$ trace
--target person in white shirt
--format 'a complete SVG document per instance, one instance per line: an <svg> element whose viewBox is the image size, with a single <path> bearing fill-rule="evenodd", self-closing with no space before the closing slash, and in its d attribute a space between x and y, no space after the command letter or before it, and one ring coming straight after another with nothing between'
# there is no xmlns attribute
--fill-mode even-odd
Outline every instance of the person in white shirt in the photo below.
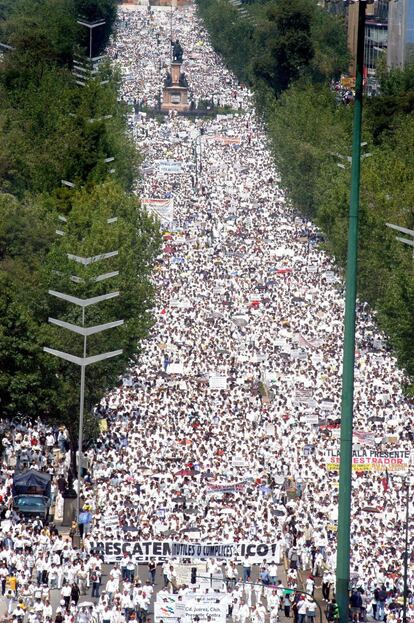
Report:
<svg viewBox="0 0 414 623"><path fill-rule="evenodd" d="M117 584L113 578L109 577L107 581L105 590L108 597L110 603L112 603L114 596L115 593L117 589Z"/></svg>
<svg viewBox="0 0 414 623"><path fill-rule="evenodd" d="M44 618L48 617L52 617L53 611L52 605L48 599L47 598L44 602L43 611L43 616Z"/></svg>
<svg viewBox="0 0 414 623"><path fill-rule="evenodd" d="M298 619L298 623L306 623L306 617L309 603L307 599L305 597L301 597L301 598L297 605Z"/></svg>
<svg viewBox="0 0 414 623"><path fill-rule="evenodd" d="M118 592L122 573L118 565L117 564L110 572L110 577L113 579L114 583L114 588L115 586L114 592Z"/></svg>
<svg viewBox="0 0 414 623"><path fill-rule="evenodd" d="M315 602L316 601L308 599L307 614L307 623L314 623L316 614L316 607L317 607Z"/></svg>
<svg viewBox="0 0 414 623"><path fill-rule="evenodd" d="M121 607L124 613L124 615L127 621L129 621L130 616L134 609L134 605L131 596L130 592L126 590L124 590L121 596L120 603L121 601Z"/></svg>
<svg viewBox="0 0 414 623"><path fill-rule="evenodd" d="M68 608L70 602L71 594L71 585L67 583L64 581L63 585L61 589L61 596L64 601L66 609L67 608Z"/></svg>
<svg viewBox="0 0 414 623"><path fill-rule="evenodd" d="M246 623L250 616L250 608L249 606L243 598L241 601L240 607L238 611L238 620L242 623Z"/></svg>
<svg viewBox="0 0 414 623"><path fill-rule="evenodd" d="M251 573L251 564L249 560L247 554L244 559L242 564L243 570L243 582L247 582L250 581Z"/></svg>
<svg viewBox="0 0 414 623"><path fill-rule="evenodd" d="M269 574L269 580L271 585L276 585L277 581L278 568L274 561L272 561L269 566L268 570Z"/></svg>
<svg viewBox="0 0 414 623"><path fill-rule="evenodd" d="M258 620L259 623L265 623L266 617L266 609L262 602L261 601L257 603L256 608L256 609Z"/></svg>
<svg viewBox="0 0 414 623"><path fill-rule="evenodd" d="M176 582L177 578L175 570L173 565L169 565L169 570L168 568L167 574L168 582L170 587L170 591L173 592L173 591L176 586Z"/></svg>
<svg viewBox="0 0 414 623"><path fill-rule="evenodd" d="M309 576L306 581L305 590L305 591L311 595L313 595L314 591L315 582L312 576Z"/></svg>
<svg viewBox="0 0 414 623"><path fill-rule="evenodd" d="M169 580L168 579L168 574L170 563L167 561L165 561L162 566L162 570L164 583L164 587L167 587L168 585Z"/></svg>
<svg viewBox="0 0 414 623"><path fill-rule="evenodd" d="M278 621L278 608L276 607L272 607L269 613L269 623L277 623Z"/></svg>
<svg viewBox="0 0 414 623"><path fill-rule="evenodd" d="M275 608L279 609L280 602L280 598L277 590L275 589L271 590L267 588L265 592L267 604L269 610Z"/></svg>

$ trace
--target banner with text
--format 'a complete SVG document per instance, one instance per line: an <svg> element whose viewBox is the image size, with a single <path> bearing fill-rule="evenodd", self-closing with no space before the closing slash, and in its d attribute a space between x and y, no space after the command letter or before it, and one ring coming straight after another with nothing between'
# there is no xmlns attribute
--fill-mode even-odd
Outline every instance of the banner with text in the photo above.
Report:
<svg viewBox="0 0 414 623"><path fill-rule="evenodd" d="M251 563L260 563L265 560L278 562L280 555L280 544L250 543L224 543L216 544L194 543L182 543L166 541L127 541L107 539L95 542L93 549L103 556L106 563L111 563L121 560L124 553L129 553L135 562L145 562L152 558L160 561L175 558L184 558L193 560L214 558L226 560L244 559L246 555Z"/></svg>
<svg viewBox="0 0 414 623"><path fill-rule="evenodd" d="M207 494L215 494L234 493L239 492L244 490L246 486L252 482L252 479L244 479L246 480L235 482L223 483L219 484L211 483L208 487Z"/></svg>
<svg viewBox="0 0 414 623"><path fill-rule="evenodd" d="M170 225L173 221L174 215L174 209L173 198L168 198L163 199L153 198L141 198L141 204L148 212L156 215L159 219L162 225L166 226Z"/></svg>
<svg viewBox="0 0 414 623"><path fill-rule="evenodd" d="M169 623L191 623L197 616L199 621L210 621L213 623L225 623L228 608L226 599L217 599L222 596L218 593L211 595L203 595L196 599L191 599L191 595L185 595L183 601L179 601L175 595L167 598L161 602L157 601L154 605L154 622L158 623L167 619Z"/></svg>
<svg viewBox="0 0 414 623"><path fill-rule="evenodd" d="M410 463L410 452L403 450L389 450L391 451L376 450L368 447L355 450L353 450L352 467L353 471L380 471L384 472L407 471ZM329 449L325 451L325 460L326 468L330 471L339 471L340 461L339 449Z"/></svg>
<svg viewBox="0 0 414 623"><path fill-rule="evenodd" d="M157 160L156 163L159 172L163 174L182 174L182 164L181 162L168 159L164 160Z"/></svg>

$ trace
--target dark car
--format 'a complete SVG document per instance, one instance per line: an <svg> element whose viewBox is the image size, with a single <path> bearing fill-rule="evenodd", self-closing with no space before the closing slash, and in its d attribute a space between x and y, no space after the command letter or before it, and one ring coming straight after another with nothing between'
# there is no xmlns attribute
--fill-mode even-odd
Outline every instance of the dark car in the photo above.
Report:
<svg viewBox="0 0 414 623"><path fill-rule="evenodd" d="M16 472L13 477L13 506L16 511L28 515L33 515L40 516L44 521L48 519L50 504L51 506L51 478L50 474L31 469L20 472Z"/></svg>
<svg viewBox="0 0 414 623"><path fill-rule="evenodd" d="M39 516L42 520L47 520L49 514L50 500L48 497L39 495L27 495L23 494L13 497L13 503L14 509L18 512L27 515Z"/></svg>

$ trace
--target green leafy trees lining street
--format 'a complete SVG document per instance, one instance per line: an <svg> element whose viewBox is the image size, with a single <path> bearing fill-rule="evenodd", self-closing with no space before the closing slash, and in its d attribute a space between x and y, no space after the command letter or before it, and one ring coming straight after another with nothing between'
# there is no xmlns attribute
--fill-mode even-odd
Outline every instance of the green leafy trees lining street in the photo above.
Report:
<svg viewBox="0 0 414 623"><path fill-rule="evenodd" d="M349 157L351 149L352 104L347 106L337 100L331 84L347 66L348 58L342 18L328 14L313 0L263 0L243 5L248 15L244 17L225 0L198 0L199 11L211 35L212 42L241 80L249 83L255 89L257 106L265 122L282 183L293 205L303 214L315 220L326 235L326 245L341 266L345 264L350 180L350 167L338 168L335 152ZM362 161L359 281L359 293L376 311L379 322L410 378L414 379L414 267L410 250L395 240L395 234L386 227L386 221L414 229L414 122L412 118L414 107L414 66L391 71L380 65L381 95L365 101L363 122L364 140L371 155ZM219 28L225 18L224 34Z"/></svg>
<svg viewBox="0 0 414 623"><path fill-rule="evenodd" d="M117 384L120 375L139 352L139 344L150 328L154 294L150 278L153 261L159 250L160 241L159 226L140 206L137 198L131 194L140 158L126 130L126 109L118 99L118 77L108 64L102 66L99 76L84 87L76 85L70 70L74 51L81 48L82 36L75 18L81 13L89 19L105 18L110 28L116 16L116 3L111 0L19 0L5 5L1 30L15 50L4 54L0 62L0 318L0 414L11 418L18 413L66 424L71 434L72 442L76 441L79 398L79 368L43 352L44 345L81 356L83 343L80 337L64 329L48 324L49 317L80 324L80 308L48 295L49 288L83 298L114 291L120 291L119 297L86 309L86 326L123 319L123 326L89 337L87 355L123 348L122 356L89 367L86 376L86 404L88 414L107 389ZM68 253L83 256L97 255L115 250L119 252L117 256L85 267L68 259ZM98 274L119 271L119 275L96 283L93 279ZM61 179L74 184L72 188L62 186ZM103 47L111 28L99 42ZM107 218L118 217L116 222L108 224ZM55 229L64 230L64 236L57 236ZM70 276L78 277L76 284Z"/></svg>

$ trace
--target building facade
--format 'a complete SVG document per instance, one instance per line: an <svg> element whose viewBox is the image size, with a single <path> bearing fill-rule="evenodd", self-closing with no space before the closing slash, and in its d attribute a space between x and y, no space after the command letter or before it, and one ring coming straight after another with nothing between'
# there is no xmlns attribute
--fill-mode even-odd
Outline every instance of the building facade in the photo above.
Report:
<svg viewBox="0 0 414 623"><path fill-rule="evenodd" d="M390 68L401 68L414 61L414 0L391 0L389 4L388 33L388 42L387 63Z"/></svg>

